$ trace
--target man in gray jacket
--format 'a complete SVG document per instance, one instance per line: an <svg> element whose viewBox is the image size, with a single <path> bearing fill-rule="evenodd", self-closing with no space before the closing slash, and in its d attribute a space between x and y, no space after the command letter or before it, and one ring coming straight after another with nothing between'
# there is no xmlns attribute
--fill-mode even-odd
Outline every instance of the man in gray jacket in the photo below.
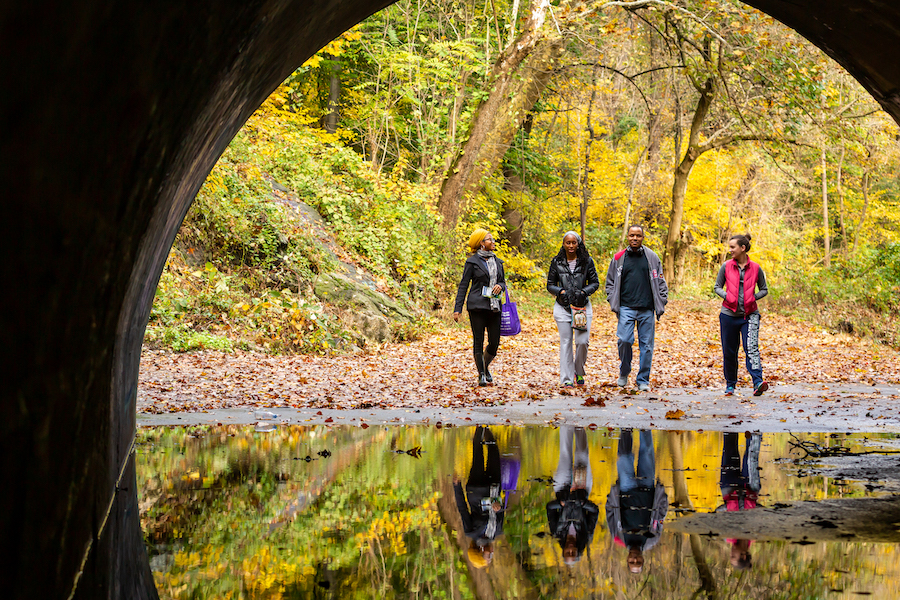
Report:
<svg viewBox="0 0 900 600"><path fill-rule="evenodd" d="M668 298L668 288L662 274L662 266L659 257L651 250L643 246L644 232L642 226L634 225L628 229L628 247L614 256L609 266L605 284L607 299L613 312L618 315L617 335L620 364L618 383L620 387L626 387L632 364L632 347L634 343L636 325L639 345L639 369L636 380L639 391L648 391L655 338L655 323L664 313Z"/></svg>

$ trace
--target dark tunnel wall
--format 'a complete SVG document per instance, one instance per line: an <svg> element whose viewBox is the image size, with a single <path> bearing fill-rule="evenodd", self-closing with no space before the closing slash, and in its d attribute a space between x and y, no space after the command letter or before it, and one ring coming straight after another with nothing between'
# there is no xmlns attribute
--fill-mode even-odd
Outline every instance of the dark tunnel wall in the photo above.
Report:
<svg viewBox="0 0 900 600"><path fill-rule="evenodd" d="M900 61L896 60L900 46L900 3L881 0L848 0L843 2L832 0L743 0L747 4L767 13L798 32L820 48L839 63L862 84L895 120L900 122Z"/></svg>
<svg viewBox="0 0 900 600"><path fill-rule="evenodd" d="M180 222L210 168L246 118L293 69L336 35L387 4L387 0L273 0L221 2L103 2L55 3L41 1L0 4L0 54L4 68L0 99L0 177L4 214L0 224L2 299L0 303L3 392L0 396L0 459L4 477L0 505L0 536L7 548L7 559L0 562L0 580L5 598L156 598L140 532L131 445L135 427L135 398L141 340L158 278ZM794 2L755 0L752 4L793 26L844 64L897 120L900 67L894 60L900 40L898 7L873 1L798 0Z"/></svg>
<svg viewBox="0 0 900 600"><path fill-rule="evenodd" d="M381 0L244 0L232 2L151 2L3 3L0 13L0 45L4 76L0 98L0 166L5 215L0 226L4 389L0 411L0 438L4 493L0 497L0 533L9 557L0 563L0 596L7 598L68 598L77 585L77 598L151 598L156 596L141 539L130 449L135 427L135 394L141 340L159 274L181 220L210 168L246 118L289 73L320 47L388 2Z"/></svg>

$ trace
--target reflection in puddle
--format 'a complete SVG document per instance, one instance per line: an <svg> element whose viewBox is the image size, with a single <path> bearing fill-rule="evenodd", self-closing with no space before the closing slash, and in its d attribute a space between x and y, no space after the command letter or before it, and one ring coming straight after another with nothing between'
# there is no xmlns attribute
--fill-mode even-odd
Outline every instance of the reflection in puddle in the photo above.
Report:
<svg viewBox="0 0 900 600"><path fill-rule="evenodd" d="M138 482L142 521L157 584L162 598L542 598L546 597L661 598L719 597L784 598L900 597L900 569L895 520L878 521L896 505L886 498L870 499L878 485L816 475L805 449L818 449L831 457L874 450L862 436L711 433L532 427L484 428L265 426L146 428L139 431ZM793 502L813 500L833 513L801 517L825 534L817 537L770 527ZM860 525L867 516L879 522L880 536ZM857 510L855 521L837 518ZM889 436L877 436L882 445L894 442ZM866 512L875 501L882 513Z"/></svg>

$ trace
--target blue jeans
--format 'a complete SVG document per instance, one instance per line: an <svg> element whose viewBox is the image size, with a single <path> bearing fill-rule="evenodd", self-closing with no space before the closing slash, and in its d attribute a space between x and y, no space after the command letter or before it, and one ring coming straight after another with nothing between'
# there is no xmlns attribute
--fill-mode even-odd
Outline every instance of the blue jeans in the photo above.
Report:
<svg viewBox="0 0 900 600"><path fill-rule="evenodd" d="M720 333L723 355L723 370L726 386L735 387L737 382L738 372L738 354L739 346L743 343L746 368L752 378L754 389L763 381L762 367L759 346L760 315L756 312L745 317L733 317L720 312Z"/></svg>
<svg viewBox="0 0 900 600"><path fill-rule="evenodd" d="M620 363L620 376L626 377L631 373L632 355L632 348L635 337L635 324L637 327L639 350L639 369L636 379L637 384L649 384L655 338L655 313L653 309L635 309L622 306L619 311L617 328L618 348Z"/></svg>
<svg viewBox="0 0 900 600"><path fill-rule="evenodd" d="M635 473L632 433L630 429L621 429L617 452L617 472L620 492L629 492L639 487L652 488L654 484L655 470L655 455L652 432L648 430L639 430L639 447L637 469Z"/></svg>

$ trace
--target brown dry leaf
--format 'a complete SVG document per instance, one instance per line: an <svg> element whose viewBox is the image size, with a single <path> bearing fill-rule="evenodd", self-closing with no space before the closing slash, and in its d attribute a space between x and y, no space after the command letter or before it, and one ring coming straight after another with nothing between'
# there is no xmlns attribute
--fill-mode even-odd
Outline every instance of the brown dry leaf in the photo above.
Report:
<svg viewBox="0 0 900 600"><path fill-rule="evenodd" d="M673 420L682 419L686 414L680 409L675 410L666 412L665 417L667 419Z"/></svg>

